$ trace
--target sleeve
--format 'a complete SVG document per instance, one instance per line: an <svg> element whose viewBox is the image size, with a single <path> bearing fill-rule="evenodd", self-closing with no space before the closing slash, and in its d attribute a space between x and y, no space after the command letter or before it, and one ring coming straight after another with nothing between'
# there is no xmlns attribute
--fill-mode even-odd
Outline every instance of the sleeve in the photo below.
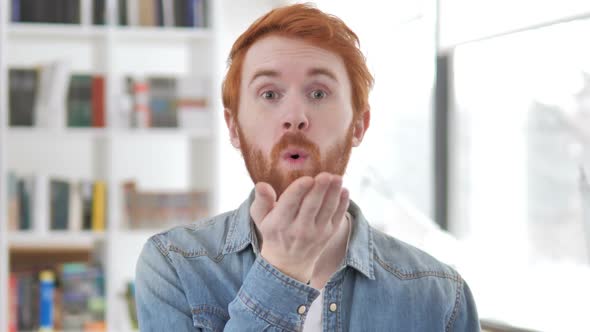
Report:
<svg viewBox="0 0 590 332"><path fill-rule="evenodd" d="M284 274L259 256L253 264L235 298L228 306L229 318L224 327L224 331L300 331L311 303L319 296L319 291ZM136 303L140 331L202 331L193 325L191 309L172 262L158 241L152 238L144 246L137 263L136 272Z"/></svg>
<svg viewBox="0 0 590 332"><path fill-rule="evenodd" d="M477 332L481 331L480 323L476 306L472 293L467 283L462 278L458 284L455 305L451 318L447 327L446 331L465 332Z"/></svg>
<svg viewBox="0 0 590 332"><path fill-rule="evenodd" d="M144 246L137 263L135 280L136 284L135 293L139 327L140 331L197 331L193 324L190 308L176 271L172 265L169 257L162 252L151 238Z"/></svg>
<svg viewBox="0 0 590 332"><path fill-rule="evenodd" d="M228 307L230 318L225 327L225 331L299 331L302 327L308 310L311 304L319 295L319 291L284 274L259 256L255 261L236 297Z"/></svg>

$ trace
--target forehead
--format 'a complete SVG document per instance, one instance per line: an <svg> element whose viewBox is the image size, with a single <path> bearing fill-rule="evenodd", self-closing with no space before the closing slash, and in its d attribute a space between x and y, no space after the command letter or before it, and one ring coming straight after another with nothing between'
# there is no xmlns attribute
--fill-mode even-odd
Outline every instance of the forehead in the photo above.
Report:
<svg viewBox="0 0 590 332"><path fill-rule="evenodd" d="M344 81L348 80L346 68L342 59L338 54L313 45L300 39L272 35L263 38L257 41L250 47L245 56L242 70L243 70L242 80L250 80L258 71L269 70L277 72L281 75L296 74L303 74L307 73L312 69L323 69L331 72L336 76Z"/></svg>

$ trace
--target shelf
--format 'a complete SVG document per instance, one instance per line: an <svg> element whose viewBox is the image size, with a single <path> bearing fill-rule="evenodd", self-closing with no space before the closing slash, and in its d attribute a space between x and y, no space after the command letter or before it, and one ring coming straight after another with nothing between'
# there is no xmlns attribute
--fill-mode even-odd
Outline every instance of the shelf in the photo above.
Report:
<svg viewBox="0 0 590 332"><path fill-rule="evenodd" d="M135 43L144 41L145 42L163 41L168 42L184 42L192 40L201 40L206 41L212 39L212 34L209 28L171 27L117 27L114 29L116 39L122 41L131 41Z"/></svg>
<svg viewBox="0 0 590 332"><path fill-rule="evenodd" d="M167 128L148 128L144 129L136 128L129 129L116 129L112 131L113 136L123 138L127 137L148 136L152 137L155 136L184 136L188 138L202 139L206 139L211 138L212 134L211 130L206 128L200 129Z"/></svg>
<svg viewBox="0 0 590 332"><path fill-rule="evenodd" d="M73 138L87 138L102 137L107 135L107 129L103 128L60 128L62 129L54 128L45 128L21 126L15 126L7 128L7 135L11 138L16 138L26 136L29 138L32 136L37 136L41 139L45 139L65 136Z"/></svg>
<svg viewBox="0 0 590 332"><path fill-rule="evenodd" d="M98 138L109 137L116 138L156 136L156 137L169 136L184 136L188 138L201 139L209 139L212 135L211 130L206 128L198 129L170 128L149 128L141 129L137 128L123 129L91 128L63 128L59 129L31 127L22 126L20 127L8 127L7 134L11 140L26 136L28 138L36 136L40 139L51 139L56 137L77 138Z"/></svg>
<svg viewBox="0 0 590 332"><path fill-rule="evenodd" d="M91 250L95 242L105 239L105 233L85 231L80 232L62 231L51 231L44 234L40 234L32 232L20 231L13 231L8 233L8 244L11 250L37 250L41 249L54 250L65 250L84 249Z"/></svg>
<svg viewBox="0 0 590 332"><path fill-rule="evenodd" d="M104 38L111 30L117 40L132 41L177 41L200 40L209 40L213 38L210 29L206 28L168 27L112 27L89 25L49 23L10 23L8 30L8 37L28 37L37 38L41 37L50 38Z"/></svg>
<svg viewBox="0 0 590 332"><path fill-rule="evenodd" d="M190 27L134 27L120 26L112 27L74 24L42 23L10 23L8 30L8 36L17 38L21 37L34 38L42 37L47 38L93 39L106 37L111 30L114 36L117 40L139 42L169 41L184 42L192 40L208 40L212 39L212 34L210 28Z"/></svg>
<svg viewBox="0 0 590 332"><path fill-rule="evenodd" d="M84 26L79 24L35 23L10 23L8 29L8 37L24 37L37 38L41 37L64 38L100 38L106 36L106 28L103 26Z"/></svg>

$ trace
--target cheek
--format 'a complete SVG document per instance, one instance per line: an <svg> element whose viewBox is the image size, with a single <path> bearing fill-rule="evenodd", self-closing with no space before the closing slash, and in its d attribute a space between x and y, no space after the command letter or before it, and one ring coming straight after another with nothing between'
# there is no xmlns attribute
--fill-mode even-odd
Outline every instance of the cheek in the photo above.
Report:
<svg viewBox="0 0 590 332"><path fill-rule="evenodd" d="M270 126L265 123L261 121L254 121L252 122L242 122L241 129L243 135L247 143L250 147L263 152L264 155L268 155L272 147L272 142L276 141L271 130L269 130Z"/></svg>
<svg viewBox="0 0 590 332"><path fill-rule="evenodd" d="M313 122L315 125L317 130L323 138L336 140L340 140L347 133L352 121L352 110L346 110L345 106L342 108L335 108L319 113L314 117Z"/></svg>

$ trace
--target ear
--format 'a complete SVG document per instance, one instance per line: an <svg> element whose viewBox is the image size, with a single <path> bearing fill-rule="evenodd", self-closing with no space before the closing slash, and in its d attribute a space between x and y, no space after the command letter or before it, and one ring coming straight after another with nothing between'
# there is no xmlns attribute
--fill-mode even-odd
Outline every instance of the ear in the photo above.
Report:
<svg viewBox="0 0 590 332"><path fill-rule="evenodd" d="M230 141L232 145L233 146L237 149L240 149L240 141L238 133L238 126L237 119L233 114L230 109L225 108L227 109L224 109L224 115L227 127L228 127L230 137Z"/></svg>
<svg viewBox="0 0 590 332"><path fill-rule="evenodd" d="M363 139L365 133L369 127L370 123L370 110L366 109L360 116L358 116L354 123L353 128L352 147L356 147L360 145Z"/></svg>

